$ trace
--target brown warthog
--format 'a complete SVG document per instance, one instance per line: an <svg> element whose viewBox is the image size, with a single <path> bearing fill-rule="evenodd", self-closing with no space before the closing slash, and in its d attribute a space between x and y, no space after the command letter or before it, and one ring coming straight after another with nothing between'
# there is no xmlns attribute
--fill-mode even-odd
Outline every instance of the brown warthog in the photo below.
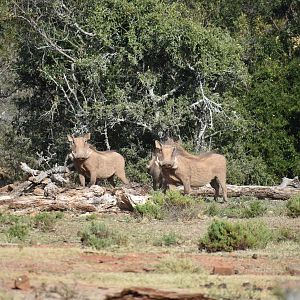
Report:
<svg viewBox="0 0 300 300"><path fill-rule="evenodd" d="M163 185L163 181L162 172L158 162L158 157L156 153L154 153L151 160L147 166L148 173L151 175L153 183L153 189L155 190L162 188Z"/></svg>
<svg viewBox="0 0 300 300"><path fill-rule="evenodd" d="M162 174L166 182L173 184L176 182L184 186L184 193L189 194L192 186L197 187L206 185L208 182L215 189L215 200L218 199L220 186L222 189L222 193L224 201L227 201L226 172L226 158L222 155L209 152L198 155L191 155L175 142L167 142L165 145L155 140L155 144L157 151L158 162L161 168Z"/></svg>
<svg viewBox="0 0 300 300"><path fill-rule="evenodd" d="M115 187L114 176L118 177L124 184L129 184L125 174L125 162L123 156L118 153L114 151L98 151L91 145L87 142L90 138L90 132L81 137L76 137L68 135L68 139L71 143L72 155L74 166L79 175L80 182L82 186L85 186L85 182L86 178L90 178L90 184L93 185L95 184L97 179L105 179L107 178L112 185Z"/></svg>

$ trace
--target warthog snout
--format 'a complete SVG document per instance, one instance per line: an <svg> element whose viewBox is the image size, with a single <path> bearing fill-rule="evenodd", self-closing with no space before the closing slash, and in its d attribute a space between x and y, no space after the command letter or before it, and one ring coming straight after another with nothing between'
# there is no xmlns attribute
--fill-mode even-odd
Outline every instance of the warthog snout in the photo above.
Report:
<svg viewBox="0 0 300 300"><path fill-rule="evenodd" d="M166 161L160 161L159 163L161 167L170 169L174 167L174 162Z"/></svg>

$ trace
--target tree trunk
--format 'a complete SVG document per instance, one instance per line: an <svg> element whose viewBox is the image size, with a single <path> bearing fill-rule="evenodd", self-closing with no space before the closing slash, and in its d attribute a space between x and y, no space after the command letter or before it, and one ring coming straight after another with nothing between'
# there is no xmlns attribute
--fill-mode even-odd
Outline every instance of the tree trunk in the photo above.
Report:
<svg viewBox="0 0 300 300"><path fill-rule="evenodd" d="M237 197L244 196L255 197L259 199L267 199L282 200L286 200L293 196L293 195L300 194L300 188L287 187L283 188L276 186L247 186L227 185L228 197ZM210 187L204 186L193 190L192 194L196 195L205 196L214 196L214 189ZM220 189L220 194L222 192Z"/></svg>

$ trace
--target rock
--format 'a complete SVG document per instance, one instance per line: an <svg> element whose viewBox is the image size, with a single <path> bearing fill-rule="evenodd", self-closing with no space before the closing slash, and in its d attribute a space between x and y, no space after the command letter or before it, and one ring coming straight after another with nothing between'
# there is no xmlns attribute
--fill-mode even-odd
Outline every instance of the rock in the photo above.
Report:
<svg viewBox="0 0 300 300"><path fill-rule="evenodd" d="M16 187L12 184L7 184L9 185L6 185L0 188L0 193L7 193L13 191L13 189Z"/></svg>
<svg viewBox="0 0 300 300"><path fill-rule="evenodd" d="M258 256L255 252L252 256L253 259L257 259L258 257Z"/></svg>
<svg viewBox="0 0 300 300"><path fill-rule="evenodd" d="M234 266L230 265L216 265L213 267L213 271L212 274L225 275L231 275L236 274L236 270L235 270Z"/></svg>
<svg viewBox="0 0 300 300"><path fill-rule="evenodd" d="M49 198L56 199L57 194L59 193L59 188L53 183L51 182L45 186L44 191L44 196Z"/></svg>
<svg viewBox="0 0 300 300"><path fill-rule="evenodd" d="M14 287L16 289L25 290L29 290L30 288L30 284L29 279L27 275L21 275L23 276L19 276L16 280L15 278Z"/></svg>
<svg viewBox="0 0 300 300"><path fill-rule="evenodd" d="M106 189L98 185L93 185L89 188L91 189L89 190L93 192L95 196L100 197L104 195L106 190L104 190Z"/></svg>
<svg viewBox="0 0 300 300"><path fill-rule="evenodd" d="M108 193L105 193L104 195L99 198L98 197L99 201L100 204L115 205L117 204L117 200L116 196L112 195Z"/></svg>
<svg viewBox="0 0 300 300"><path fill-rule="evenodd" d="M37 196L41 196L44 195L44 190L41 188L37 187L33 190L33 194Z"/></svg>
<svg viewBox="0 0 300 300"><path fill-rule="evenodd" d="M295 276L299 276L300 274L300 264L296 264L294 265L287 266L289 267L287 269L291 275Z"/></svg>
<svg viewBox="0 0 300 300"><path fill-rule="evenodd" d="M124 210L133 211L135 206L138 205L144 204L148 199L150 197L147 195L139 195L129 194L123 190L117 190L115 193L115 194L117 198L117 204L120 209Z"/></svg>

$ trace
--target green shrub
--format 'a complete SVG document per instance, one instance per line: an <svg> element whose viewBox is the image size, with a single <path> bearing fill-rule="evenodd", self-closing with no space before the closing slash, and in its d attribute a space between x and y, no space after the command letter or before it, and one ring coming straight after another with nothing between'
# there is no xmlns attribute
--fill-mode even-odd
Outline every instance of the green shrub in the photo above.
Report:
<svg viewBox="0 0 300 300"><path fill-rule="evenodd" d="M185 258L182 258L170 257L160 261L160 262L156 267L157 272L162 273L197 273L202 272L201 268L195 265L195 263L189 259Z"/></svg>
<svg viewBox="0 0 300 300"><path fill-rule="evenodd" d="M115 245L119 246L127 243L127 237L111 230L103 223L97 222L93 222L90 224L88 224L84 230L78 233L81 239L81 241L83 245L92 247L98 249L98 250L104 248Z"/></svg>
<svg viewBox="0 0 300 300"><path fill-rule="evenodd" d="M276 242L287 241L292 241L298 243L300 243L300 235L299 231L294 230L290 228L284 227L283 227L276 229L276 230L274 234Z"/></svg>
<svg viewBox="0 0 300 300"><path fill-rule="evenodd" d="M300 194L298 194L289 199L286 205L287 211L287 215L291 217L295 218L300 216Z"/></svg>
<svg viewBox="0 0 300 300"><path fill-rule="evenodd" d="M28 225L19 223L14 223L16 224L11 225L7 231L6 234L8 241L11 242L14 240L17 240L24 241L26 238L28 236L30 227Z"/></svg>
<svg viewBox="0 0 300 300"><path fill-rule="evenodd" d="M220 210L217 204L215 203L210 203L204 212L204 214L208 215L209 216L215 216L220 215Z"/></svg>
<svg viewBox="0 0 300 300"><path fill-rule="evenodd" d="M261 216L266 212L267 208L261 201L257 200L255 201L250 202L248 207L245 207L242 213L242 217L247 218L252 218L256 217Z"/></svg>
<svg viewBox="0 0 300 300"><path fill-rule="evenodd" d="M85 221L93 221L97 219L97 215L93 213L94 214L91 214L87 215L85 219L87 220Z"/></svg>
<svg viewBox="0 0 300 300"><path fill-rule="evenodd" d="M164 234L161 238L153 242L155 243L152 243L156 246L170 246L175 245L179 243L179 239L178 234L177 236L174 232L171 232Z"/></svg>
<svg viewBox="0 0 300 300"><path fill-rule="evenodd" d="M43 231L49 231L53 230L57 221L57 220L62 219L63 215L63 213L61 212L54 212L56 213L50 212L41 212L36 215L35 215L33 219L34 225L37 228Z"/></svg>
<svg viewBox="0 0 300 300"><path fill-rule="evenodd" d="M194 199L193 197L181 194L178 190L169 190L164 194L161 192L154 192L149 200L145 204L136 206L136 211L142 215L150 218L161 219L170 219L175 220L179 219L188 220L193 219L198 217L199 213L203 208L203 201L199 201L199 199Z"/></svg>
<svg viewBox="0 0 300 300"><path fill-rule="evenodd" d="M140 205L136 205L135 209L138 213L144 217L146 217L156 219L163 219L163 215L162 206L159 205L155 203L150 200L151 201L148 201L144 204Z"/></svg>
<svg viewBox="0 0 300 300"><path fill-rule="evenodd" d="M272 234L270 230L260 223L230 223L226 221L214 220L212 224L209 227L207 233L199 242L199 250L205 249L209 252L223 251L244 250L250 248L261 248L265 247L270 240L272 240Z"/></svg>
<svg viewBox="0 0 300 300"><path fill-rule="evenodd" d="M204 212L207 215L212 216L216 216L232 218L253 218L258 216L262 216L267 210L266 205L262 201L249 199L246 200L242 198L237 201L232 202L227 205L227 207L221 207L216 203L212 203L208 206Z"/></svg>

